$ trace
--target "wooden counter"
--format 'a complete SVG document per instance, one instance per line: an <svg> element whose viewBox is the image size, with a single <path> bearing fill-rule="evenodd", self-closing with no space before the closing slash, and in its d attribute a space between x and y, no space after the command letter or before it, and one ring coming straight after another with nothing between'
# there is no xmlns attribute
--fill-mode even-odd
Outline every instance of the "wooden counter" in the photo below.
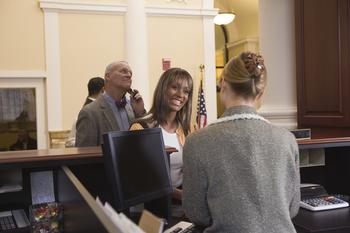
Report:
<svg viewBox="0 0 350 233"><path fill-rule="evenodd" d="M51 149L31 150L0 152L0 168L23 167L49 166L70 165L78 164L95 163L103 163L102 149L99 147L84 147L82 148L67 148Z"/></svg>
<svg viewBox="0 0 350 233"><path fill-rule="evenodd" d="M350 146L350 137L340 137L338 138L330 138L314 139L310 139L298 140L299 149L307 149L314 148L312 149L320 148L339 147Z"/></svg>

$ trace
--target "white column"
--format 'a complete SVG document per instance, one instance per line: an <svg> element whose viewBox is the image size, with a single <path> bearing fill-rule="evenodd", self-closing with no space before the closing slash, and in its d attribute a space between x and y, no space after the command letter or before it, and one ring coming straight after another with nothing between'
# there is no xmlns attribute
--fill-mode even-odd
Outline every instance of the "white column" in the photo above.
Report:
<svg viewBox="0 0 350 233"><path fill-rule="evenodd" d="M287 128L295 128L297 124L296 115L297 111L296 80L296 65L295 48L294 1L286 0L279 0L277 5L275 0L259 0L260 49L264 57L268 75L267 88L264 94L262 102L262 107L259 111L274 123Z"/></svg>
<svg viewBox="0 0 350 233"><path fill-rule="evenodd" d="M126 41L125 39L126 47L126 60L130 65L133 72L133 83L132 87L139 90L144 100L146 109L148 110L151 104L151 100L149 86L148 56L147 30L147 26L145 8L145 0L127 0L127 11L125 20L126 24Z"/></svg>
<svg viewBox="0 0 350 233"><path fill-rule="evenodd" d="M61 94L60 71L60 58L59 35L59 30L58 13L56 12L44 11L45 38L46 65L47 77L46 83L47 97L47 108L48 130L62 130L62 107Z"/></svg>
<svg viewBox="0 0 350 233"><path fill-rule="evenodd" d="M209 16L207 15L203 16L203 34L204 56L204 63L205 67L204 74L204 81L203 85L204 85L205 96L207 111L207 119L208 123L209 123L217 119L216 82L216 73L215 56L216 58L215 51L215 33L213 20L215 13ZM214 4L212 0L203 0L203 10L208 9L213 9Z"/></svg>

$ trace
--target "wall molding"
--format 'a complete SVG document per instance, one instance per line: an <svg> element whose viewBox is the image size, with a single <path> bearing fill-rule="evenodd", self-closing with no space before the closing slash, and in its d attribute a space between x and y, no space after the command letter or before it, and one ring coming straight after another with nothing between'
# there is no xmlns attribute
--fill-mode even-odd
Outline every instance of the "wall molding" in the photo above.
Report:
<svg viewBox="0 0 350 233"><path fill-rule="evenodd" d="M127 5L125 4L99 3L89 3L72 1L64 0L66 1L52 0L40 0L40 6L44 11L61 12L67 12L90 13L113 14L119 14L124 15L127 11ZM214 17L218 13L218 9L197 8L181 7L175 7L153 6L146 6L145 9L146 15L153 16L201 16Z"/></svg>
<svg viewBox="0 0 350 233"><path fill-rule="evenodd" d="M146 6L145 10L147 15L152 16L200 16L213 17L218 14L218 9L213 8L215 9L194 8L184 8L166 7L160 6Z"/></svg>
<svg viewBox="0 0 350 233"><path fill-rule="evenodd" d="M46 11L44 13L44 25L45 47L45 55L47 78L46 84L47 92L47 109L48 129L49 131L58 130L62 130L62 95L61 90L60 49L59 22L58 12Z"/></svg>
<svg viewBox="0 0 350 233"><path fill-rule="evenodd" d="M290 129L294 129L297 128L297 107L295 106L262 106L258 111L259 114L267 119L272 123L279 126Z"/></svg>
<svg viewBox="0 0 350 233"><path fill-rule="evenodd" d="M10 71L0 70L0 78L47 78L47 73L44 71L35 71L29 70L31 71L16 70Z"/></svg>
<svg viewBox="0 0 350 233"><path fill-rule="evenodd" d="M40 0L40 9L41 7L44 11L63 12L72 12L89 13L93 13L116 14L125 14L127 10L127 5L123 4L100 3L93 3L79 2L69 1L47 0Z"/></svg>
<svg viewBox="0 0 350 233"><path fill-rule="evenodd" d="M213 19L208 17L203 17L203 40L204 62L205 67L204 72L204 93L206 102L207 114L207 122L209 123L217 119L217 105L216 82L216 75L216 68L215 61L216 57L215 48L215 33Z"/></svg>
<svg viewBox="0 0 350 233"><path fill-rule="evenodd" d="M284 128L285 128L289 130L297 129L297 123L295 122L281 122L271 121L270 119L270 122L274 125Z"/></svg>
<svg viewBox="0 0 350 233"><path fill-rule="evenodd" d="M246 38L233 42L231 42L227 43L227 47L228 49L233 48L240 45L244 44L253 43L259 43L259 38L257 37L250 37L252 38L248 37L250 38Z"/></svg>
<svg viewBox="0 0 350 233"><path fill-rule="evenodd" d="M267 117L271 119L292 119L296 118L297 114L297 107L290 107L286 106L276 107L270 106L272 107L266 106L268 107L262 106L258 111L262 116Z"/></svg>
<svg viewBox="0 0 350 233"><path fill-rule="evenodd" d="M206 101L207 115L207 122L209 123L217 119L216 84L216 79L212 77L216 77L215 52L215 27L213 19L219 10L214 8L214 0L203 0L202 3L203 10L202 13L204 13L205 9L209 9L210 14L204 14L202 18L203 18L203 41L204 63L205 68L204 71L204 93Z"/></svg>

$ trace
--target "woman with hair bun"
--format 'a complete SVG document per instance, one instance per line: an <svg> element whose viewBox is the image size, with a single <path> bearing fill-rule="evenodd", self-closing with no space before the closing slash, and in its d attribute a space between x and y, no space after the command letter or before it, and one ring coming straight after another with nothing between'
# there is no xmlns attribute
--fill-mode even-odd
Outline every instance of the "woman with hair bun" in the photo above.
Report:
<svg viewBox="0 0 350 233"><path fill-rule="evenodd" d="M188 137L183 151L184 157L183 204L186 215L191 222L204 228L204 232L226 233L230 232L249 233L284 232L282 233L296 232L291 219L298 213L300 197L299 154L297 144L293 135L285 129L273 125L261 116L258 115L255 107L264 92L266 85L266 69L262 56L249 52L245 52L227 62L223 71L220 82L220 99L225 109L224 114L217 120L206 127L195 132Z"/></svg>

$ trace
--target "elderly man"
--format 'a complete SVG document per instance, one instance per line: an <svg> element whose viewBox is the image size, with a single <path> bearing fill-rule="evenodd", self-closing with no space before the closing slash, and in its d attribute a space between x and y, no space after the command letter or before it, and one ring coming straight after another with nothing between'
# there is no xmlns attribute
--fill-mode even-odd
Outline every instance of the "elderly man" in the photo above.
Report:
<svg viewBox="0 0 350 233"><path fill-rule="evenodd" d="M87 105L80 111L77 122L76 129L77 130L75 146L79 147L94 146L100 146L102 142L102 135L107 132L111 131L128 130L130 125L130 121L137 117L142 116L145 112L143 99L137 91L133 91L129 99L126 98L126 93L131 91L132 75L131 69L127 62L121 61L117 62L113 62L106 67L105 74L105 92L101 95L92 103Z"/></svg>

